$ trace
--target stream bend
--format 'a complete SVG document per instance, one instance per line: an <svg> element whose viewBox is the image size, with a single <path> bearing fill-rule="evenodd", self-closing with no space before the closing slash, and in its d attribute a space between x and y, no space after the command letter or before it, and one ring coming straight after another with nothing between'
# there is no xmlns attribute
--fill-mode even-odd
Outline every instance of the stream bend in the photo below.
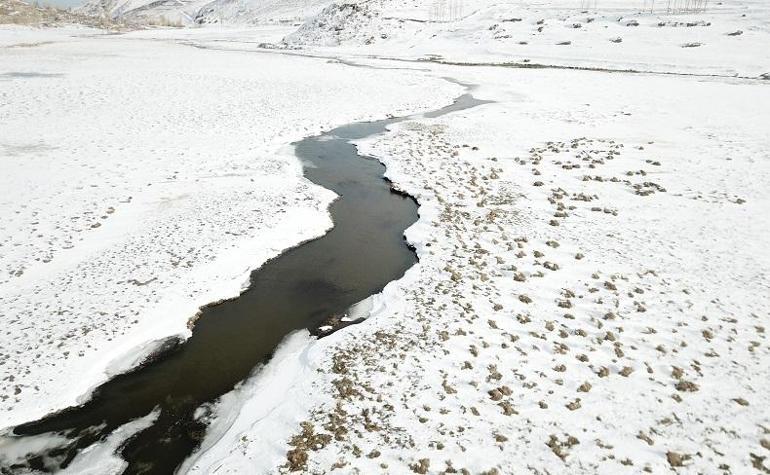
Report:
<svg viewBox="0 0 770 475"><path fill-rule="evenodd" d="M0 437L0 445L21 447L27 455L15 460L4 460L0 453L0 474L12 474L32 470L53 472L66 468L83 449L105 440L113 431L154 411L155 421L125 442L117 451L127 463L124 474L172 474L199 445L207 428L201 417L206 407L248 377L256 367L268 361L284 336L304 327L314 332L330 322L335 331L347 324L339 319L352 305L380 291L417 262L417 256L404 240L404 231L418 219L418 204L412 197L392 190L389 182L383 178L385 167L373 158L359 155L352 142L384 132L388 126L414 117L406 117L346 125L295 143L295 154L303 162L305 178L339 195L329 208L335 226L326 234L287 251L252 272L249 287L239 297L203 307L189 340L182 342L170 340L164 351L147 364L107 381L96 389L87 403L15 427L12 433ZM466 92L451 105L424 115L432 118L484 104ZM44 437L46 449L27 453L22 447L38 447Z"/></svg>

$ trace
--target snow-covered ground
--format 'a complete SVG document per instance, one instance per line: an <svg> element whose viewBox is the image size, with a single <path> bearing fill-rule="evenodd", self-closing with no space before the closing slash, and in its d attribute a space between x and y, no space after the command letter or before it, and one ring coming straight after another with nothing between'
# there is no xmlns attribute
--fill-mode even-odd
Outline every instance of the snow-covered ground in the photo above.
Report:
<svg viewBox="0 0 770 475"><path fill-rule="evenodd" d="M90 388L140 359L162 337L190 334L187 324L201 305L237 294L247 280L249 271L286 248L321 234L332 225L325 210L333 196L302 178L301 167L286 145L323 129L353 121L437 107L450 101L458 87L411 71L375 71L312 59L198 49L173 42L114 36L83 37L84 30L33 30L43 41L41 45L14 29L0 29L0 119L0 267L0 399L1 427L9 427L76 403ZM18 44L5 39L22 37Z"/></svg>
<svg viewBox="0 0 770 475"><path fill-rule="evenodd" d="M420 256L419 264L368 302L369 320L318 341L301 332L289 336L268 365L221 401L203 448L183 468L192 473L267 473L302 470L312 473L669 473L761 473L770 471L770 351L770 254L765 243L770 227L770 82L759 78L770 71L770 6L755 0L708 2L706 12L668 14L663 1L641 14L641 2L600 1L454 2L456 9L442 10L431 0L372 0L328 7L295 32L284 26L255 30L160 30L26 48L0 48L0 146L4 147L2 187L15 190L2 198L2 264L23 274L1 279L4 354L1 367L9 425L72 402L120 362L124 368L146 341L180 332L199 304L237 292L248 268L331 225L323 212L331 196L305 182L286 144L335 123L437 107L461 92L443 77L478 85L473 94L492 103L438 118L414 118L358 145L365 153L382 159L395 186L418 198L421 218L406 234ZM258 46L266 41L288 47L270 55ZM351 67L348 60L379 69Z"/></svg>
<svg viewBox="0 0 770 475"><path fill-rule="evenodd" d="M290 471L357 473L663 473L673 469L688 473L759 473L770 470L770 349L767 342L770 258L764 238L770 231L770 128L770 82L707 75L756 77L770 69L765 48L768 13L760 3L726 2L704 13L662 17L664 21L712 22L707 48L682 48L698 26L624 28L641 43L616 54L595 53L615 44L597 36L570 58L543 44L531 58L545 65L656 71L660 74L499 67L520 60L512 49L493 50L492 40L467 41L469 35L488 35L488 28L430 25L444 41L414 38L387 25L384 33L362 21L333 23L323 15L287 38L289 44L304 46L304 54L328 54L380 66L410 66L401 61L372 60L378 55L410 60L435 52L448 61L501 64L497 68L419 64L433 74L479 85L473 95L496 102L438 119L414 120L394 126L389 134L360 143L364 153L382 158L395 185L419 199L421 220L406 233L421 257L417 266L375 298L369 321L304 347L302 334L291 337L268 368L224 400L204 450L185 467L194 474ZM550 12L541 5L520 15L564 24L559 8ZM660 21L650 14L633 16L642 24ZM597 11L603 22L617 11ZM343 41L323 41L330 30ZM757 36L723 35L740 30Z"/></svg>
<svg viewBox="0 0 770 475"><path fill-rule="evenodd" d="M522 66L559 66L640 70L645 71L756 76L770 72L770 4L761 0L735 0L720 2L709 2L705 11L667 13L665 1L655 2L656 8L643 10L644 1L606 0L590 2L591 8L582 8L579 0L516 1L456 0L435 1L417 0L373 0L365 2L346 2L334 4L285 39L289 46L344 46L350 54L373 54L421 60L431 59L449 62L506 63Z"/></svg>
<svg viewBox="0 0 770 475"><path fill-rule="evenodd" d="M769 450L770 358L767 341L770 257L762 236L770 232L768 131L770 88L758 83L586 72L441 68L435 72L484 85L474 94L498 102L436 120L417 120L397 125L391 133L360 145L365 152L382 158L394 183L419 199L422 220L406 233L420 254L421 263L386 291L367 323L314 344L283 367L308 366L281 395L287 398L270 417L264 417L264 381L254 382L252 399L220 442L198 460L199 473L239 473L245 466L268 470L286 462L275 432L293 422L297 427L290 442L289 466L319 473L336 467L345 473L437 473L451 468L477 473L607 473L664 472L681 461L689 473L758 472Z"/></svg>

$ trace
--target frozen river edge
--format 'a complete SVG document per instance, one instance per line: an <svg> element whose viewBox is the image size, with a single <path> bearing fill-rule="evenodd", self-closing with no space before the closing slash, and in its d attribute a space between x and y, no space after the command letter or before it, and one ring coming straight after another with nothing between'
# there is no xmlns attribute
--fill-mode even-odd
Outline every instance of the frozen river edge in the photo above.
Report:
<svg viewBox="0 0 770 475"><path fill-rule="evenodd" d="M140 73L146 48L169 59L168 68L181 78L197 68L195 61L220 61L219 76L202 81L201 87L218 91L214 102L238 100L238 107L231 113L234 129L227 129L228 121L220 119L218 131L199 131L193 122L180 129L173 107L185 114L208 104L175 104L175 93L164 96L168 103L149 109L150 117L125 116L113 103L114 114L106 126L120 120L125 134L133 133L132 120L148 121L156 110L172 132L185 132L178 145L183 149L197 149L213 158L176 172L170 183L166 177L173 164L166 148L153 151L152 139L119 146L142 147L141 156L162 156L164 163L149 165L118 177L125 194L133 199L116 207L105 224L90 229L84 243L60 251L53 247L54 259L45 265L28 265L21 278L2 281L4 321L10 323L2 338L5 351L37 341L30 332L45 332L56 345L55 332L69 333L73 325L103 325L110 332L92 331L69 338L54 351L42 352L35 367L30 366L19 357L45 347L45 340L5 360L2 372L17 375L1 389L11 396L2 399L5 428L37 418L55 409L78 404L101 382L137 364L169 337L189 337L189 320L203 304L230 298L243 290L251 270L286 249L325 233L332 225L326 210L334 195L303 180L300 164L285 144L340 123L378 118L392 112L399 114L434 108L451 99L457 88L438 79L417 79L419 72L362 70L318 60L199 50L173 43L133 41L116 38L80 38L77 30L30 32L10 29L10 36L48 35L53 41L30 51L5 49L4 67L22 70L34 64L38 70L49 68L47 61L69 54L79 54L84 46L97 56L116 49L122 52L109 62L130 62ZM214 85L223 74L265 85L265 75L281 78L281 87L322 87L319 93L299 103L290 96L262 87L253 89L252 96L271 107L282 107L291 119L288 127L263 114L244 121L239 109L250 107L249 96ZM87 56L76 56L71 74L25 79L0 84L6 90L44 87L58 97L68 100L58 87L78 91L78 69L90 66ZM26 136L40 135L24 124L36 120L35 108L25 103L33 93L18 92L19 117L14 116L16 101L5 107L10 113L3 135L22 143ZM52 301L72 306L67 319L17 332L23 321L16 312L45 308ZM125 328L120 320L100 322L92 316L90 299L108 306L110 299L137 315ZM175 249L192 245L218 248L216 254L202 253L200 262L188 254L183 268L163 258ZM20 163L11 162L5 185L38 192ZM32 149L28 165L37 166L71 146L82 150L76 134L54 151ZM218 235L227 241L216 246L208 234L183 228L210 215ZM97 82L122 68L107 64L90 77ZM380 98L363 108L353 105L359 98L373 96L376 89ZM244 130L263 129L253 144L242 139ZM128 266L134 249L142 253L145 266ZM77 282L66 273L81 272L86 264L91 274ZM26 210L45 204L20 194L18 198L26 201ZM201 189L202 180L217 180L219 189ZM319 65L316 73L296 74L309 64ZM118 159L127 152L109 151L99 156ZM145 79L134 77L129 84L141 90ZM49 118L73 122L66 112ZM145 185L155 179L164 183L162 189ZM102 201L117 195L115 183ZM329 105L347 96L330 115ZM116 269L125 278L103 277ZM7 201L4 209L11 215L15 201ZM270 63L271 67L254 70L254 64ZM70 210L77 210L81 204L70 199ZM34 248L17 258L34 257ZM144 77L155 82L158 70ZM215 200L219 208L206 205L204 200ZM164 236L171 224L173 241ZM13 264L13 255L5 257L5 264ZM109 170L98 170L98 176L108 176ZM48 189L57 192L56 183L48 183ZM238 203L250 217L232 206ZM63 355L77 356L74 364ZM212 133L222 135L211 143ZM86 244L99 243L84 252ZM173 57L190 64L181 66ZM68 177L70 184L82 178ZM28 369L14 371L15 364ZM49 291L35 289L45 284ZM190 92L179 89L179 97ZM52 383L58 379L67 385Z"/></svg>

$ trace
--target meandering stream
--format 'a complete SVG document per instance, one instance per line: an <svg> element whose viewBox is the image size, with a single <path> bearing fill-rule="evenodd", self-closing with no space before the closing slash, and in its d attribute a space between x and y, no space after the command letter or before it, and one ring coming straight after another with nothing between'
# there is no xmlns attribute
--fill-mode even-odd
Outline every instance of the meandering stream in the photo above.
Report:
<svg viewBox="0 0 770 475"><path fill-rule="evenodd" d="M303 163L305 176L312 182L335 192L339 197L329 208L335 226L325 235L287 251L253 272L249 288L236 298L204 307L189 339L183 342L169 341L164 351L151 362L102 384L85 404L16 427L11 438L19 441L42 434L64 434L66 442L27 457L26 461L6 466L0 458L0 473L22 471L29 468L46 471L56 471L67 466L85 448L104 439L118 428L157 409L159 414L154 423L131 438L120 448L120 454L128 463L125 474L171 474L198 446L205 432L205 424L196 419L196 410L230 391L260 364L267 361L283 338L294 330L305 328L314 331L332 316L342 315L354 304L382 290L387 283L399 278L418 260L403 238L403 232L418 219L418 204L411 197L395 192L383 177L384 166L374 159L360 155L350 142L384 132L388 126L409 117L346 125L296 143L296 154ZM425 115L431 118L485 103L466 93L449 106Z"/></svg>

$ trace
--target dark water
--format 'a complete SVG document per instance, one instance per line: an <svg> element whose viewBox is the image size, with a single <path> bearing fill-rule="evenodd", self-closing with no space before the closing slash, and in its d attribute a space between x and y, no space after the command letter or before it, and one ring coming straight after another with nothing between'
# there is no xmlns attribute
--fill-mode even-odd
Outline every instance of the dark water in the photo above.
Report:
<svg viewBox="0 0 770 475"><path fill-rule="evenodd" d="M402 118L344 126L295 144L297 154L305 164L305 176L315 183L337 193L341 197L330 206L335 227L324 236L301 245L267 262L252 274L250 287L237 298L203 308L191 337L183 343L168 342L168 348L151 363L110 380L98 388L89 402L14 428L13 436L20 438L47 433L65 434L69 443L45 453L30 454L24 464L4 466L0 456L0 473L16 473L30 467L51 472L66 467L82 449L105 438L118 427L159 409L159 416L153 424L130 439L119 451L128 464L126 474L171 474L198 446L205 432L206 425L194 418L196 409L230 391L260 364L267 361L280 341L294 330L305 328L314 330L331 316L344 314L352 305L382 290L387 283L400 277L418 260L403 238L404 230L417 220L417 203L411 198L391 191L389 183L382 178L384 166L374 159L358 155L350 141L383 132L387 126ZM449 107L433 113L432 117L484 103L466 94Z"/></svg>

